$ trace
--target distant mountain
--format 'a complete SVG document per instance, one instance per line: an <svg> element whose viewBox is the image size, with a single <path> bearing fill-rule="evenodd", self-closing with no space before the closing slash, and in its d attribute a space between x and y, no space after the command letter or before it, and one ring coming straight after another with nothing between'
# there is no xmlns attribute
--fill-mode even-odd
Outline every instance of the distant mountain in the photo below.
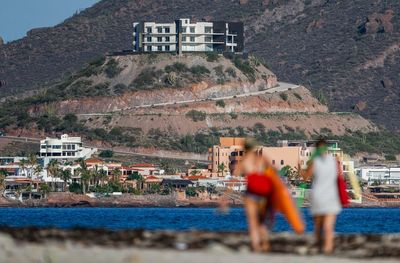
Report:
<svg viewBox="0 0 400 263"><path fill-rule="evenodd" d="M400 130L400 116L397 112L400 102L399 96L400 72L399 54L400 44L399 23L400 6L397 0L292 0L199 0L195 1L179 0L104 0L55 27L31 30L25 38L0 46L0 83L2 83L0 97L36 89L54 82L76 70L84 67L85 63L105 53L131 48L132 36L132 22L140 20L173 20L180 17L186 17L198 19L243 21L246 26L246 50L263 57L271 70L281 79L302 84L310 88L318 96L326 98L332 111L358 111L365 117L396 131Z"/></svg>

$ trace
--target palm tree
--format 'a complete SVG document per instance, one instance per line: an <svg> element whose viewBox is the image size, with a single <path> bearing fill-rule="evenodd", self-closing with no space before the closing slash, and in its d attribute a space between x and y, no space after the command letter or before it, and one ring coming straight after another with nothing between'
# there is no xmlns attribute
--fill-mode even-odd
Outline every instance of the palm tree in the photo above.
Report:
<svg viewBox="0 0 400 263"><path fill-rule="evenodd" d="M80 161L80 168L77 169L77 173L80 175L81 179L82 191L84 195L86 192L86 186L89 182L91 177L91 174L87 167L86 163L82 158ZM89 184L88 187L90 186Z"/></svg>
<svg viewBox="0 0 400 263"><path fill-rule="evenodd" d="M225 173L226 169L225 163L222 163L218 165L218 173L222 172L222 178L224 175L224 171Z"/></svg>
<svg viewBox="0 0 400 263"><path fill-rule="evenodd" d="M120 169L116 168L114 169L113 169L111 173L112 175L112 179L114 182L118 182L120 181L121 173Z"/></svg>
<svg viewBox="0 0 400 263"><path fill-rule="evenodd" d="M191 171L190 175L194 176L199 173L199 171L195 169Z"/></svg>
<svg viewBox="0 0 400 263"><path fill-rule="evenodd" d="M88 189L89 189L90 185L91 174L90 171L86 170L82 170L80 173L82 185L82 191L84 195L86 192L86 184Z"/></svg>
<svg viewBox="0 0 400 263"><path fill-rule="evenodd" d="M63 186L63 192L65 192L66 191L67 181L71 179L72 175L71 170L69 169L65 169L67 170L62 170L60 174L62 180L64 181Z"/></svg>
<svg viewBox="0 0 400 263"><path fill-rule="evenodd" d="M100 186L103 186L105 179L109 178L108 177L108 176L107 172L104 169L100 169L99 171L98 178L99 176Z"/></svg>
<svg viewBox="0 0 400 263"><path fill-rule="evenodd" d="M3 190L4 188L4 182L7 175L6 171L2 170L0 170L0 190Z"/></svg>
<svg viewBox="0 0 400 263"><path fill-rule="evenodd" d="M59 168L59 164L57 160L56 159L52 159L49 163L46 168L47 170L48 175L52 177L54 181L54 178L59 176L60 169ZM53 191L55 187L53 182Z"/></svg>
<svg viewBox="0 0 400 263"><path fill-rule="evenodd" d="M32 192L33 186L32 181L33 179L32 174L36 174L36 168L40 166L38 164L38 160L35 154L30 154L27 159L25 164L28 169L28 177L30 180L29 185L30 186L26 188L25 191L29 191L29 198L30 200L32 196ZM41 168L37 168L39 169Z"/></svg>
<svg viewBox="0 0 400 263"><path fill-rule="evenodd" d="M26 159L22 159L21 161L20 159L19 166L20 168L23 172L26 177L27 175L27 171L26 171L28 163L28 160Z"/></svg>
<svg viewBox="0 0 400 263"><path fill-rule="evenodd" d="M43 194L45 199L47 196L47 195L50 191L51 190L48 184L44 183L43 182L40 186L40 190Z"/></svg>

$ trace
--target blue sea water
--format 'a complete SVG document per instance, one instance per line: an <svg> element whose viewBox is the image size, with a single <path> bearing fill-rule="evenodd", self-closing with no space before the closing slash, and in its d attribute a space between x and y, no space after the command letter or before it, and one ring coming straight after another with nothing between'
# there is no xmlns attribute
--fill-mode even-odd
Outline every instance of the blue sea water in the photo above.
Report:
<svg viewBox="0 0 400 263"><path fill-rule="evenodd" d="M77 227L96 228L105 228L113 230L132 229L163 230L188 230L193 229L219 231L246 231L246 223L243 208L232 208L228 214L219 214L214 208L0 208L0 226L23 227L27 226L69 228ZM400 208L351 208L343 210L337 220L336 231L340 233L400 233ZM276 232L291 230L284 218L278 214L273 229ZM303 209L302 212L307 225L307 231L312 231L312 221L308 209Z"/></svg>

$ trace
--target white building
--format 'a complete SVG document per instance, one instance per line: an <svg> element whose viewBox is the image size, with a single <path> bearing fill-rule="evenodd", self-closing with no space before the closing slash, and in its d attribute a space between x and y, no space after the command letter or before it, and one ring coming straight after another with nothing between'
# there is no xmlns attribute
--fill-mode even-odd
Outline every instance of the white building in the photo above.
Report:
<svg viewBox="0 0 400 263"><path fill-rule="evenodd" d="M133 44L135 52L224 52L243 52L244 48L244 27L242 22L194 22L187 18L183 18L171 23L143 22L137 22L133 23L134 31L133 35L134 39Z"/></svg>
<svg viewBox="0 0 400 263"><path fill-rule="evenodd" d="M60 139L47 138L43 140L41 140L40 145L40 157L43 157L47 159L68 159L72 160L81 158L85 159L90 158L92 154L93 154L98 150L95 148L89 148L83 147L81 137L70 137L66 134L63 134Z"/></svg>
<svg viewBox="0 0 400 263"><path fill-rule="evenodd" d="M377 182L380 184L399 184L400 182L400 167L395 167L391 168L387 167L361 167L356 169L355 168L357 176L365 181L367 181L369 185L374 184L372 183Z"/></svg>

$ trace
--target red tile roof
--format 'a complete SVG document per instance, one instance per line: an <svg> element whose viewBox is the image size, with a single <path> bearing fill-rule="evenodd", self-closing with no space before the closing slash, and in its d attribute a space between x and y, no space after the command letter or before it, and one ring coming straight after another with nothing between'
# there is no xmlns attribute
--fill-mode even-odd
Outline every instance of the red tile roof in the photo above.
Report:
<svg viewBox="0 0 400 263"><path fill-rule="evenodd" d="M92 158L85 160L85 163L94 164L101 164L105 163L101 160L96 158Z"/></svg>
<svg viewBox="0 0 400 263"><path fill-rule="evenodd" d="M149 178L151 180L156 179L160 179L160 178L153 176L148 176L144 179L148 180Z"/></svg>
<svg viewBox="0 0 400 263"><path fill-rule="evenodd" d="M186 177L186 179L191 180L208 179L206 178L208 177L204 176L198 175L200 176L194 175L196 176L190 176Z"/></svg>
<svg viewBox="0 0 400 263"><path fill-rule="evenodd" d="M140 164L134 164L130 166L132 167L144 167L153 168L156 166L153 164L142 163Z"/></svg>

